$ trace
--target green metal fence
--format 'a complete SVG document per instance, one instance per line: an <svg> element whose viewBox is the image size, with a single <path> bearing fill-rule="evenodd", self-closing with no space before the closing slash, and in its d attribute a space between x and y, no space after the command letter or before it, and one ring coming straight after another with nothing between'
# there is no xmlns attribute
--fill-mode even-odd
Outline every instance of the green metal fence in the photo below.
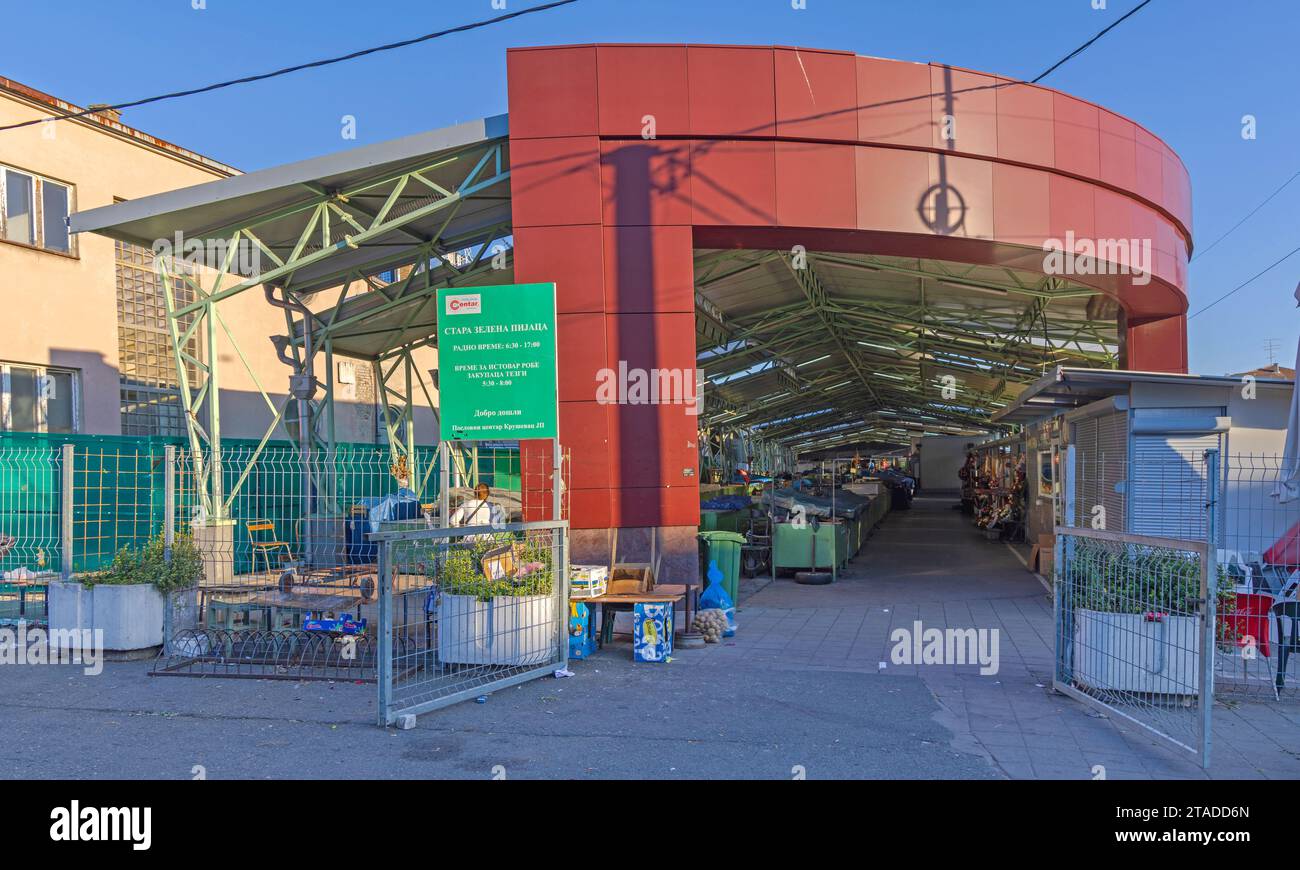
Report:
<svg viewBox="0 0 1300 870"><path fill-rule="evenodd" d="M306 463L295 445L270 443L259 452L254 442L223 442L223 489L230 501L225 515L233 522L233 572L243 574L257 570L258 543L273 539L286 543L295 554L308 536L305 525L311 517L347 518L354 508L364 508L398 491L401 485L395 474L387 445L339 444L332 455L319 451ZM178 451L177 529L206 518L201 498L194 488L193 463L188 451ZM437 501L437 447L417 448L407 485L418 488L423 502ZM258 532L248 528L257 520L272 527ZM304 498L304 489L311 485L311 498Z"/></svg>
<svg viewBox="0 0 1300 870"><path fill-rule="evenodd" d="M188 521L198 512L199 500L184 469L188 462L184 439L113 436L0 433L0 574L24 569L33 575L59 571L63 564L62 506L68 485L71 504L72 573L102 570L122 546L139 546L164 526L167 447L174 447L179 463L177 490L178 519ZM229 512L237 524L256 517L275 518L289 536L304 518L303 481L296 447L288 442L269 442L249 469L248 462L257 449L255 441L229 440L223 442L223 478L225 493L235 493ZM313 467L328 469L328 489L336 510L346 513L354 504L396 491L388 447L370 444L340 444L332 458L320 457ZM517 452L495 450L477 457L477 479L497 489L520 490L520 460ZM439 477L436 446L420 448L412 464L423 501L436 502ZM237 539L237 571L251 565L250 541Z"/></svg>
<svg viewBox="0 0 1300 870"><path fill-rule="evenodd" d="M63 473L61 452L57 446L21 436L0 436L0 494L0 571L9 572L24 568L35 572L59 566L61 557L60 530L60 497Z"/></svg>

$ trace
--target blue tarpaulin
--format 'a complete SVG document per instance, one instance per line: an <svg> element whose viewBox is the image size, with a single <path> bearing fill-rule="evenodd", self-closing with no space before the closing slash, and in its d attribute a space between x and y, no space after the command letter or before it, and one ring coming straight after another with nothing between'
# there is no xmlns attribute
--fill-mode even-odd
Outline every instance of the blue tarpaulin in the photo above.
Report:
<svg viewBox="0 0 1300 870"><path fill-rule="evenodd" d="M749 496L737 495L735 496L720 496L707 500L701 504L701 508L705 510L740 510L748 507L752 504L752 500Z"/></svg>
<svg viewBox="0 0 1300 870"><path fill-rule="evenodd" d="M375 562L377 558L377 545L366 540L365 534L379 531L381 523L415 519L420 516L420 500L413 491L404 488L385 497L364 497L356 500L353 506L367 508L366 514L354 513L347 523L347 544L348 560L350 564L362 564Z"/></svg>

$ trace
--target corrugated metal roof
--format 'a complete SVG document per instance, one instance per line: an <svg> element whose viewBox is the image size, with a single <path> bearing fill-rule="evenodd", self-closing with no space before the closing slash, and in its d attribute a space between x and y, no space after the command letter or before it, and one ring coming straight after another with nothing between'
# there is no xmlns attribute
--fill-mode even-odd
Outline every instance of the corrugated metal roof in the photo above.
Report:
<svg viewBox="0 0 1300 870"><path fill-rule="evenodd" d="M430 346L436 346L437 311L435 303L436 295L424 293L422 286L402 290L399 285L393 285L388 289L400 303L377 313L366 314L388 303L389 299L380 293L370 292L352 296L334 307L316 312L316 321L327 323L344 323L359 317L352 326L341 327L331 332L333 352L364 360L374 360L390 350L430 338ZM514 271L512 262L507 268L460 277L443 269L435 286L471 287L493 285L508 285L514 283ZM304 325L300 320L295 323L294 337L301 340Z"/></svg>
<svg viewBox="0 0 1300 870"><path fill-rule="evenodd" d="M1061 360L1112 358L1119 348L1114 304L1089 288L1006 268L891 257L807 252L807 262L825 296L815 305L786 255L767 251L697 251L697 303L711 317L698 319L697 358L708 380L705 424L758 426L790 443L822 430L849 438L905 443L909 434L975 432L992 425L992 414L1013 401L1023 388ZM953 377L956 397L945 397L941 388L947 375Z"/></svg>
<svg viewBox="0 0 1300 870"><path fill-rule="evenodd" d="M1110 397L1127 394L1132 384L1139 383L1194 387L1201 386L1240 387L1243 376L1216 376L1124 370L1091 369L1062 366L1045 375L1026 388L1013 404L993 415L992 421L1002 423L1024 423ZM1268 389L1289 389L1294 387L1294 381L1281 378L1256 378L1256 386Z"/></svg>
<svg viewBox="0 0 1300 870"><path fill-rule="evenodd" d="M501 115L203 184L74 214L71 219L72 232L93 232L152 249L158 240L172 241L179 232L186 241L226 240L235 228L328 192L356 188L404 169L435 164L444 155L450 162L422 173L431 181L454 189L466 170L451 158L462 155L473 156L508 141L508 118ZM374 260L382 251L411 249L422 238L472 238L489 228L511 222L508 180L467 198L451 216L438 212L294 273L291 285L300 292L309 293L337 285L329 277ZM312 215L310 210L259 225L258 238L280 257L289 257ZM430 189L403 195L392 215L412 211L437 196ZM372 201L377 211L392 192L392 184L367 189L363 196L352 197L357 206ZM350 229L336 225L330 244L337 244Z"/></svg>

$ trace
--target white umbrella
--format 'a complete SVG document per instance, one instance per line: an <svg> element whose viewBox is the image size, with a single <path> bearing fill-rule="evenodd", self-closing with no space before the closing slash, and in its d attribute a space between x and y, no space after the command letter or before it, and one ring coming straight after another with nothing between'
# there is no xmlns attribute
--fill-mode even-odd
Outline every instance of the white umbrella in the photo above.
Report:
<svg viewBox="0 0 1300 870"><path fill-rule="evenodd" d="M1300 390L1293 388L1293 395L1288 418L1287 431L1282 467L1280 471L1279 481L1272 494L1281 504L1300 498ZM1298 307L1300 307L1300 283L1294 292ZM1297 352L1296 370L1300 372L1300 346Z"/></svg>

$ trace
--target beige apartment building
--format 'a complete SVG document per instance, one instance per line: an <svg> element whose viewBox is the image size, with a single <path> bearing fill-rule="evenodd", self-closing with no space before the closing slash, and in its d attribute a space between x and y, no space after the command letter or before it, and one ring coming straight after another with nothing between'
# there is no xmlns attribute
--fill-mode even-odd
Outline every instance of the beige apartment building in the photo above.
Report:
<svg viewBox="0 0 1300 870"><path fill-rule="evenodd" d="M185 430L161 287L153 271L152 252L100 236L70 236L65 219L70 213L233 176L239 171L215 160L158 139L125 124L115 113L107 112L0 132L0 425L0 432L29 432L180 436ZM260 438L272 417L255 383L260 382L276 401L287 392L289 368L276 357L270 338L286 329L282 312L268 305L259 293L231 299L222 313L249 362L250 374L227 337L218 332L217 347L207 347L198 337L188 350L202 360L216 354L222 369L223 437ZM340 441L371 443L381 439L371 365L338 359L337 435ZM78 112L82 109L22 84L0 77L0 126ZM420 429L431 428L428 417L422 415Z"/></svg>

